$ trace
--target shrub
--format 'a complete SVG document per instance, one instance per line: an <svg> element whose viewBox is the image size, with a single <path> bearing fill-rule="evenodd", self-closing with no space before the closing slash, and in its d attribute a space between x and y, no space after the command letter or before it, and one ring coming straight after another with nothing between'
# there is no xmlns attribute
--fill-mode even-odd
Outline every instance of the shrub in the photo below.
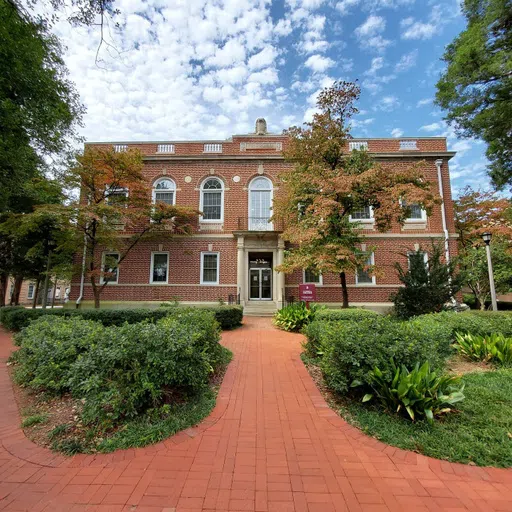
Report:
<svg viewBox="0 0 512 512"><path fill-rule="evenodd" d="M10 308L12 307L0 308L0 321L8 330L18 331L25 327L33 320L42 316L50 315L67 317L78 316L84 319L101 322L105 326L119 326L125 323L134 324L145 320L155 322L180 310L194 310L199 308L181 308L177 306L172 307L150 308L101 309L28 309L21 307ZM231 329L242 325L243 308L239 306L218 306L209 308L201 308L208 311L212 311L223 329Z"/></svg>
<svg viewBox="0 0 512 512"><path fill-rule="evenodd" d="M401 322L388 317L377 316L354 322L335 322L327 323L318 321L320 328L312 325L307 330L308 337L313 331L314 335L313 344L321 346L324 353L320 365L327 384L335 391L341 393L346 392L351 382L355 380L367 385L370 381L370 375L375 367L378 367L386 378L391 378L393 371L391 360L396 364L411 367L418 361L428 361L433 369L440 369L451 352L450 330L439 323L416 320Z"/></svg>
<svg viewBox="0 0 512 512"><path fill-rule="evenodd" d="M146 323L126 324L120 327L105 328L100 339L72 365L69 383L73 395L86 398L82 417L87 424L99 419L106 426L115 424L121 418L134 416L160 404L180 400L205 388L210 374L221 349L219 343L220 333L212 312L196 310L183 312L178 315L165 318L154 324Z"/></svg>
<svg viewBox="0 0 512 512"><path fill-rule="evenodd" d="M467 358L472 360L489 362L501 366L512 366L512 337L506 337L500 333L496 333L486 336L473 335L468 333L464 334L456 333L456 348L460 354Z"/></svg>
<svg viewBox="0 0 512 512"><path fill-rule="evenodd" d="M71 366L73 362L102 336L104 329L101 324L76 318L63 319L52 315L44 315L15 335L15 340L21 347L12 357L18 364L15 371L16 380L21 384L29 386L35 389L40 389L54 393L61 393L67 390L67 384L71 374Z"/></svg>
<svg viewBox="0 0 512 512"><path fill-rule="evenodd" d="M376 317L380 314L372 310L363 309L357 308L347 308L343 309L324 309L318 312L314 319L325 321L356 321L368 318Z"/></svg>
<svg viewBox="0 0 512 512"><path fill-rule="evenodd" d="M312 303L308 309L304 302L299 302L288 305L277 311L274 317L274 323L277 327L286 331L291 331L296 332L301 330L302 328L313 320L317 311L322 307Z"/></svg>
<svg viewBox="0 0 512 512"><path fill-rule="evenodd" d="M391 411L403 414L413 421L417 419L427 419L428 423L433 423L434 418L451 411L454 404L464 399L463 391L464 387L460 382L461 376L440 375L431 369L429 363L425 362L421 367L418 362L410 372L403 364L400 369L392 363L392 378L386 376L379 368L375 368L369 375L369 383L374 393L367 394L363 397L363 401L371 400L375 395L383 405Z"/></svg>

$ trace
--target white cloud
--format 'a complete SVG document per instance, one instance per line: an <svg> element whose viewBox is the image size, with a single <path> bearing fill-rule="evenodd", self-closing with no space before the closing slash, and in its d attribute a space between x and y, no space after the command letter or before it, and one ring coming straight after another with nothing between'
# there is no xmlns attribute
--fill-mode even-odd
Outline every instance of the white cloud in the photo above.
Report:
<svg viewBox="0 0 512 512"><path fill-rule="evenodd" d="M403 136L404 133L403 130L402 130L398 128L395 128L391 130L391 136L395 138L399 138Z"/></svg>
<svg viewBox="0 0 512 512"><path fill-rule="evenodd" d="M247 64L251 70L256 70L273 64L277 56L277 50L272 46L267 46L260 52L250 57Z"/></svg>
<svg viewBox="0 0 512 512"><path fill-rule="evenodd" d="M288 36L292 31L291 21L288 19L280 19L274 27L274 33L278 36Z"/></svg>
<svg viewBox="0 0 512 512"><path fill-rule="evenodd" d="M435 122L430 124L422 126L420 128L421 131L434 132L438 131L443 129L443 125L441 123Z"/></svg>
<svg viewBox="0 0 512 512"><path fill-rule="evenodd" d="M309 57L304 64L308 68L315 72L325 72L329 68L334 66L335 62L330 58L321 56L321 55L316 54Z"/></svg>
<svg viewBox="0 0 512 512"><path fill-rule="evenodd" d="M373 109L379 111L390 112L394 110L400 106L400 102L396 96L388 95L390 96L385 96L378 102L374 105Z"/></svg>
<svg viewBox="0 0 512 512"><path fill-rule="evenodd" d="M432 99L430 98L426 98L422 99L417 102L417 106L418 108L424 106L428 105L432 103Z"/></svg>
<svg viewBox="0 0 512 512"><path fill-rule="evenodd" d="M341 0L335 5L336 9L340 12L342 16L349 14L351 12L352 8L357 6L360 2L360 0Z"/></svg>
<svg viewBox="0 0 512 512"><path fill-rule="evenodd" d="M407 70L415 66L417 60L418 54L418 50L415 49L408 53L403 55L400 59L395 66L395 72L402 72Z"/></svg>
<svg viewBox="0 0 512 512"><path fill-rule="evenodd" d="M385 63L384 58L382 57L374 57L371 62L371 67L363 74L372 76L376 75L377 71L378 71L384 67Z"/></svg>
<svg viewBox="0 0 512 512"><path fill-rule="evenodd" d="M393 42L385 38L380 34L385 30L386 24L386 20L381 16L374 15L372 14L359 26L355 30L355 34L359 42L361 48L372 51L382 52Z"/></svg>
<svg viewBox="0 0 512 512"><path fill-rule="evenodd" d="M400 24L401 28L403 29L401 35L402 39L410 39L408 40L421 39L425 40L432 38L436 34L440 27L433 23L425 23L417 21L416 22L414 18L410 17L402 20Z"/></svg>

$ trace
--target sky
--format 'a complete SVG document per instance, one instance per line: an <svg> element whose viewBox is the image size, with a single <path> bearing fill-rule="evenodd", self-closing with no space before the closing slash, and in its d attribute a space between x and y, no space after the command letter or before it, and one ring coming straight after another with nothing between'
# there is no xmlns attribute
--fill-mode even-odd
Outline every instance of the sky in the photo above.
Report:
<svg viewBox="0 0 512 512"><path fill-rule="evenodd" d="M115 5L121 12L105 26L105 41L98 50L100 36L99 27L73 27L63 19L53 28L65 46L65 61L87 110L81 134L89 141L224 139L236 134L253 132L256 118L265 116L270 131L277 133L288 127L311 119L319 91L337 79L359 81L361 87L360 112L352 121L352 136L357 137L447 136L449 150L458 151L450 163L453 195L458 195L466 185L487 188L485 145L479 141L458 139L443 120L443 113L433 103L436 82L445 65L441 60L445 47L466 26L457 0L116 0Z"/></svg>

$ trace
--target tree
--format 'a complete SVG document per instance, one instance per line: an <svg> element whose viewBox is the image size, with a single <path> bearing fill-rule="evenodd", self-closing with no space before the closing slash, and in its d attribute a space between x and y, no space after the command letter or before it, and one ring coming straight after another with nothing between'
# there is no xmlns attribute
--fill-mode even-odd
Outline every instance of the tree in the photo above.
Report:
<svg viewBox="0 0 512 512"><path fill-rule="evenodd" d="M452 261L448 264L443 261L444 248L439 244L433 244L427 262L425 258L425 252L421 249L405 255L408 259L408 266L405 270L398 262L394 264L403 286L391 297L394 303L395 312L398 317L406 319L413 316L441 311L445 303L449 301L460 288L461 277L455 271L455 263Z"/></svg>
<svg viewBox="0 0 512 512"><path fill-rule="evenodd" d="M480 138L487 143L487 156L490 160L489 173L495 186L501 188L507 185L512 186L512 0L463 0L462 9L467 21L467 27L446 49L443 59L447 64L447 68L437 84L436 103L448 111L446 119L454 127L459 135L466 138Z"/></svg>
<svg viewBox="0 0 512 512"><path fill-rule="evenodd" d="M439 200L430 190L430 184L422 178L423 163L391 172L373 160L366 151L345 151L350 137L348 123L352 115L357 112L354 102L359 98L360 90L357 84L339 81L320 93L317 103L319 111L305 127L292 127L284 132L290 138L283 152L286 160L294 164L280 174L281 183L280 194L274 199L274 215L284 221L286 227L282 236L293 245L285 253L284 263L276 269L284 272L307 268L320 273L330 272L339 274L344 307L348 307L348 292L346 284L346 272L354 272L359 268L376 271L368 265L368 255L359 247L364 238L358 223L350 222L350 215L356 210L366 207L373 207L376 228L381 231L388 230L394 221L401 223L410 215L410 208L405 205L419 204L429 212Z"/></svg>
<svg viewBox="0 0 512 512"><path fill-rule="evenodd" d="M62 58L62 49L57 39L48 32L47 25L41 21L31 21L21 15L15 4L5 0L0 0L0 94L0 212L8 209L9 195L18 193L27 181L41 173L48 158L70 149L70 141L76 138L76 127L80 121L83 110L73 85L67 78L67 71Z"/></svg>
<svg viewBox="0 0 512 512"><path fill-rule="evenodd" d="M140 152L133 150L122 152L116 152L112 149L100 149L88 148L77 160L76 165L67 172L65 186L70 189L77 188L81 190L81 199L62 205L49 205L41 208L45 213L65 219L72 234L70 240L75 253L82 253L85 243L85 252L87 277L92 287L96 309L100 306L100 297L108 283L116 274L117 268L136 245L145 240L161 237L165 233L166 241L174 234L190 233L198 212L190 208L171 205L162 203L152 204L150 188L142 173L143 164ZM102 262L101 251L115 252L119 255L116 261L112 258Z"/></svg>
<svg viewBox="0 0 512 512"><path fill-rule="evenodd" d="M490 232L493 236L491 247L495 284L497 293L507 293L512 287L512 206L510 200L499 196L493 191L475 191L468 186L454 203L456 229L459 235L459 249L461 273L465 284L474 295L477 307L483 309L490 296L489 280L487 262L483 241L481 237L483 232Z"/></svg>

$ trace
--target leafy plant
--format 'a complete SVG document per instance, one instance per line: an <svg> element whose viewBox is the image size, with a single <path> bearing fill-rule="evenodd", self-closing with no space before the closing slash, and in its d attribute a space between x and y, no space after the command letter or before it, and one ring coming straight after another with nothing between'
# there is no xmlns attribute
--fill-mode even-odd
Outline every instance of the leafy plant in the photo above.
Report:
<svg viewBox="0 0 512 512"><path fill-rule="evenodd" d="M405 365L398 367L391 360L393 372L391 379L387 376L376 366L370 375L369 382L373 392L366 394L363 398L363 402L367 402L375 396L384 406L392 411L406 415L413 421L417 419L425 419L432 424L435 417L451 412L454 404L464 400L463 385L459 385L461 376L441 375L431 369L428 361L421 365L417 362L412 371L408 370ZM356 381L351 384L355 386L362 385L361 381Z"/></svg>
<svg viewBox="0 0 512 512"><path fill-rule="evenodd" d="M507 337L500 333L494 333L488 336L482 336L467 334L456 333L456 347L459 353L465 357L471 360L490 362L500 366L512 366L512 337Z"/></svg>
<svg viewBox="0 0 512 512"><path fill-rule="evenodd" d="M23 420L21 425L23 429L24 428L30 427L37 424L44 423L47 419L47 415L43 414L37 414L28 417Z"/></svg>
<svg viewBox="0 0 512 512"><path fill-rule="evenodd" d="M312 303L308 309L304 302L299 302L288 305L275 313L274 318L274 323L277 327L286 331L291 331L296 332L301 330L302 328L313 320L317 311L319 311L322 307Z"/></svg>

